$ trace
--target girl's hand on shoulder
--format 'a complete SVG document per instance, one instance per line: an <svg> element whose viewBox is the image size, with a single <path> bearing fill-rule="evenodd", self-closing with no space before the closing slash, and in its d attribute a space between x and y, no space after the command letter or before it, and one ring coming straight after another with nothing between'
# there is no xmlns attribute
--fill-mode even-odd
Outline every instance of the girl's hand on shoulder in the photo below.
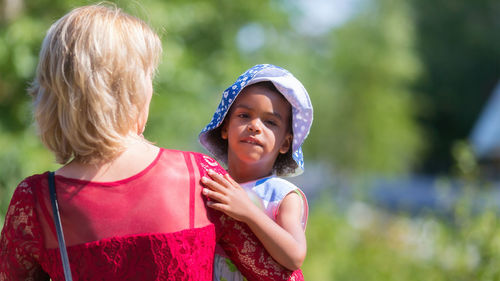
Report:
<svg viewBox="0 0 500 281"><path fill-rule="evenodd" d="M227 174L223 176L211 170L208 173L211 178L206 177L202 177L201 182L207 187L203 189L202 193L214 201L207 201L207 206L223 212L229 216L239 221L247 222L250 217L257 212L261 211L251 200L245 190Z"/></svg>

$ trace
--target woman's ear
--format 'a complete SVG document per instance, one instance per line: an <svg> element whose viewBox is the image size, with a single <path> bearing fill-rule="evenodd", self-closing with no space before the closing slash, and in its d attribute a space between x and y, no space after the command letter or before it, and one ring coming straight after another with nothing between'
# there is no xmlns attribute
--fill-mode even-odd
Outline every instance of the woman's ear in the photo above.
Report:
<svg viewBox="0 0 500 281"><path fill-rule="evenodd" d="M292 143L293 137L294 136L290 133L288 133L284 139L280 148L279 152L282 154L286 154L290 148Z"/></svg>

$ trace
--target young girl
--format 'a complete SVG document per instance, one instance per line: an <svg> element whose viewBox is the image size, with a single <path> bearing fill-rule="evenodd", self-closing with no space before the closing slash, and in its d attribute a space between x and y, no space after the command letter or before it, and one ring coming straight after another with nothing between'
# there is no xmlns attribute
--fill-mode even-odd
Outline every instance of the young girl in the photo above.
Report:
<svg viewBox="0 0 500 281"><path fill-rule="evenodd" d="M207 187L202 192L211 199L207 202L209 207L222 211L231 217L247 224L273 258L280 264L290 270L298 270L303 263L306 253L306 241L304 232L307 220L308 206L304 193L293 184L276 176L294 176L303 172L303 158L301 146L309 131L312 121L312 106L307 92L303 86L291 73L277 66L266 64L252 67L240 76L235 83L224 91L221 102L210 123L204 128L199 137L200 143L220 161L227 165L229 175L222 176L216 173L209 173L210 178L205 177L201 180ZM214 262L214 280L246 280L226 256L222 250L218 248Z"/></svg>

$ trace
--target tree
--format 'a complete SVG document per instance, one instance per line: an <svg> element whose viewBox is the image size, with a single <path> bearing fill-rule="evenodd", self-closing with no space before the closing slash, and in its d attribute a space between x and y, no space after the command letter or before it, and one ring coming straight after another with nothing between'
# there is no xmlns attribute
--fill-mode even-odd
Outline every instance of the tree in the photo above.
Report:
<svg viewBox="0 0 500 281"><path fill-rule="evenodd" d="M473 1L461 0L440 0L436 1L422 0L413 0L412 4L415 14L417 27L418 49L419 55L423 63L423 75L415 84L415 90L419 92L424 105L419 114L420 123L425 127L430 146L423 157L421 170L425 172L432 172L447 173L452 163L452 146L458 140L467 139L476 120L484 104L491 93L500 76L500 38L494 35L500 33L500 22L498 18L500 7L498 1L492 0Z"/></svg>
<svg viewBox="0 0 500 281"><path fill-rule="evenodd" d="M410 7L403 1L380 0L364 7L346 24L331 32L326 39L325 55L314 57L314 66L310 68L311 74L304 80L310 82L310 91L316 106L315 121L311 138L307 147L314 152L315 156L333 162L337 168L364 173L373 173L392 174L410 171L412 167L418 160L418 153L424 145L419 126L414 119L419 103L410 88L420 73L420 65L414 49L414 30Z"/></svg>

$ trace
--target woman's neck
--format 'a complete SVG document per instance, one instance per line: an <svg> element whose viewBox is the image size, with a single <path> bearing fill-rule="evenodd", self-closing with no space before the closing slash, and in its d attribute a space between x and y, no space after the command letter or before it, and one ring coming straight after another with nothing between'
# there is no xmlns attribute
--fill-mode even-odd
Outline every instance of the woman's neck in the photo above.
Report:
<svg viewBox="0 0 500 281"><path fill-rule="evenodd" d="M134 139L129 142L123 152L113 159L109 161L99 162L94 164L84 163L77 160L73 160L56 171L56 175L60 175L65 177L83 180L104 182L115 181L127 178L136 174L143 170L151 164L157 156L159 152L159 148L144 140Z"/></svg>

